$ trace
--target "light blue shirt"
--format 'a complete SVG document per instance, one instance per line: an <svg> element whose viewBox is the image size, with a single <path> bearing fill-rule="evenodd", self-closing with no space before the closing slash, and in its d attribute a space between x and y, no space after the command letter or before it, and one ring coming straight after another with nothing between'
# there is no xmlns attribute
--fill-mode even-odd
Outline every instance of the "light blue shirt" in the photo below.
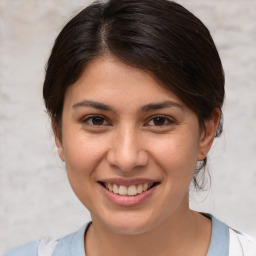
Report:
<svg viewBox="0 0 256 256"><path fill-rule="evenodd" d="M229 227L225 224L209 214L204 214L212 219L212 230L210 246L208 251L207 256L229 256ZM60 239L55 248L52 256L85 256L84 241L84 235L90 223L89 223L76 232L66 236ZM38 256L38 246L40 241L34 241L22 246L15 248L11 250L2 256Z"/></svg>

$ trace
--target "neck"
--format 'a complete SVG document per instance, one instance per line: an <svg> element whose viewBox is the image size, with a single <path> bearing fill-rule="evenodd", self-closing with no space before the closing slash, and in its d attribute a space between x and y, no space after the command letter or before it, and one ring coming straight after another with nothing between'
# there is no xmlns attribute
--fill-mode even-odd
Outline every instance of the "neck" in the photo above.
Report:
<svg viewBox="0 0 256 256"><path fill-rule="evenodd" d="M154 229L141 234L131 235L115 233L94 221L87 233L85 247L87 256L96 256L100 255L109 256L115 256L119 255L126 256L131 255L136 256L143 255L152 256L159 255L157 256L178 255L206 255L210 243L211 229L211 222L207 218L196 212L187 209L187 211L182 214L179 212L173 214L172 217L159 225Z"/></svg>

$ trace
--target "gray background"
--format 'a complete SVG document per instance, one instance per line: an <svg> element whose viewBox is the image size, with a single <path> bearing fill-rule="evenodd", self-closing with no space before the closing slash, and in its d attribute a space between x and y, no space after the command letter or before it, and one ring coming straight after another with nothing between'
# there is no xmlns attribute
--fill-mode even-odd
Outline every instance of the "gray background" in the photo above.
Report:
<svg viewBox="0 0 256 256"><path fill-rule="evenodd" d="M89 220L89 214L74 195L69 186L63 164L58 160L48 119L44 109L42 98L42 86L44 74L44 67L55 37L66 21L90 1L50 0L0 0L0 231L0 254L9 248L48 235L62 235L72 232ZM256 238L256 84L256 0L184 0L178 2L183 4L201 18L211 31L221 55L226 75L226 100L224 108L225 125L222 137L216 140L211 152L209 166L212 177L212 184L211 189L204 193L191 193L191 208L212 213L233 227L247 232Z"/></svg>

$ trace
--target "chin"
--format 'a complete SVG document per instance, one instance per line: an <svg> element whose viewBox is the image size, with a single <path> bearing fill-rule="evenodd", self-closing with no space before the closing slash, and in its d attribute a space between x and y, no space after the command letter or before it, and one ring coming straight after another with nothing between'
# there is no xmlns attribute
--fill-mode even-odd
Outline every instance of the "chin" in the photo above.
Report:
<svg viewBox="0 0 256 256"><path fill-rule="evenodd" d="M147 218L145 214L138 214L130 212L125 212L127 213L119 214L115 214L108 219L105 218L101 220L101 223L103 223L107 229L108 229L115 233L126 235L138 235L149 231L155 227L159 221L153 220L152 216L151 218Z"/></svg>
<svg viewBox="0 0 256 256"><path fill-rule="evenodd" d="M150 228L148 225L144 225L143 223L125 222L127 223L117 223L108 227L114 232L119 234L128 235L139 235L144 233L150 230Z"/></svg>

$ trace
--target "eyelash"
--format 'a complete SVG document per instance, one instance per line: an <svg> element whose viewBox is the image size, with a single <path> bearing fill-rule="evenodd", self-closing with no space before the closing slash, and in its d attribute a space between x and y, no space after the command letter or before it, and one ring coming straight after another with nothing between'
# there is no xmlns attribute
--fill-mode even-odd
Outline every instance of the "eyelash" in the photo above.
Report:
<svg viewBox="0 0 256 256"><path fill-rule="evenodd" d="M148 125L145 126L149 126L162 127L176 123L174 121L174 120L169 117L167 117L163 115L156 115L152 117L151 117L147 123ZM164 119L162 121L164 120L164 124L160 125L154 125L156 124L149 125L150 122L156 120L158 118Z"/></svg>
<svg viewBox="0 0 256 256"><path fill-rule="evenodd" d="M98 119L102 119L100 120L104 122L102 123L106 122L108 123L107 126L111 124L106 120L106 118L100 115L89 115L91 116L87 116L84 120L83 118L82 123L84 123L92 126L99 127L106 126L106 124L104 125L105 124L96 125L92 123L93 121L93 119L100 118ZM90 121L91 119L91 123Z"/></svg>
<svg viewBox="0 0 256 256"><path fill-rule="evenodd" d="M164 127L175 123L175 121L169 117L167 117L163 115L155 115L151 117L150 117L144 126L159 127ZM87 116L84 120L83 118L82 123L95 127L99 127L110 126L111 124L104 116L98 115L89 115L91 116ZM159 120L159 118L163 120L160 121L164 121L164 124L157 125L155 124L150 124L150 122L152 122L156 121L157 117ZM96 121L102 122L102 124L93 124L93 118L94 119L95 119L97 118L99 119ZM108 124L103 124L106 123Z"/></svg>

